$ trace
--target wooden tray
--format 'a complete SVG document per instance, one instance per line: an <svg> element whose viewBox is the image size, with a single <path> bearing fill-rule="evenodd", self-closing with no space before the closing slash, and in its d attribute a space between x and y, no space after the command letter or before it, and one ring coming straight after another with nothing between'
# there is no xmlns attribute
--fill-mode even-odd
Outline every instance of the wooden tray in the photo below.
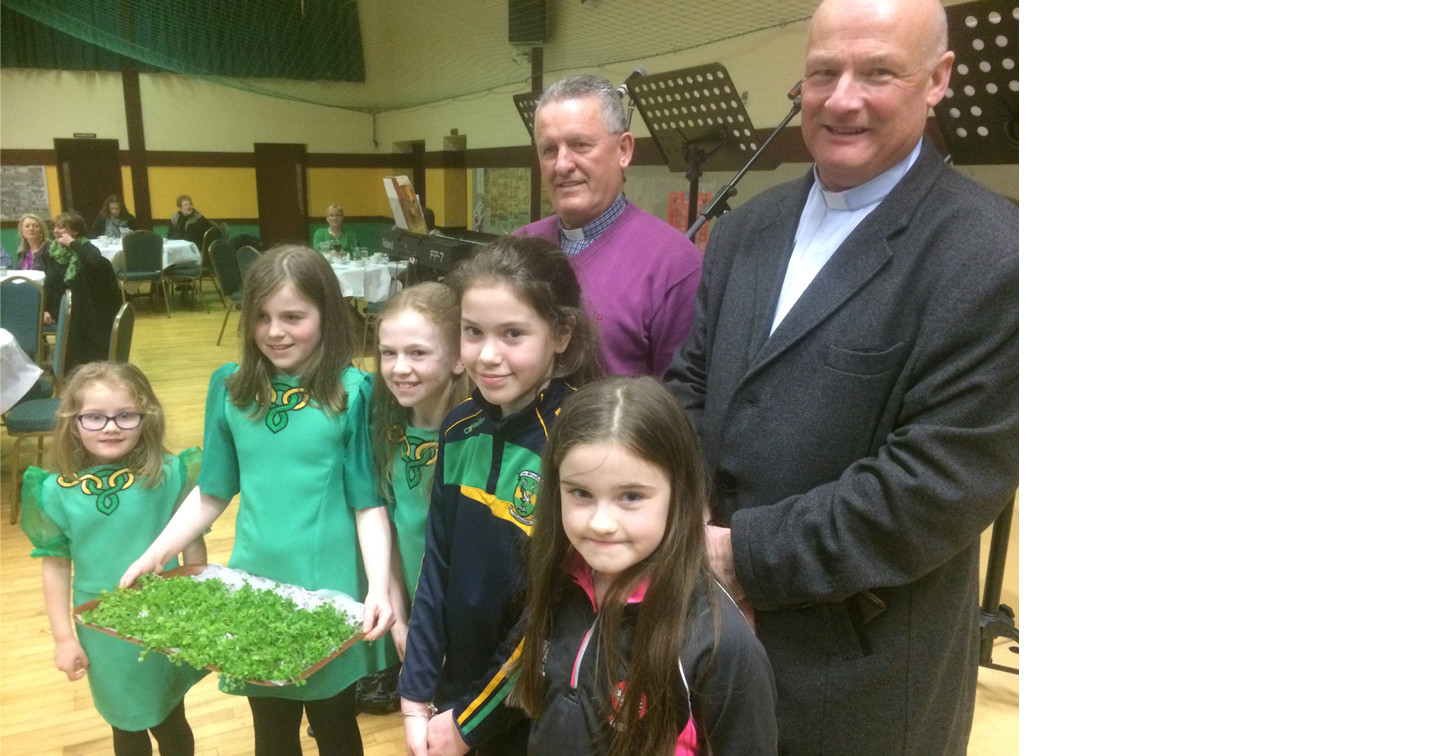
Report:
<svg viewBox="0 0 1440 756"><path fill-rule="evenodd" d="M97 598L74 607L73 614L76 622L97 631L144 648L145 644L138 639L118 634L114 630L85 622L80 618L81 614L97 608L99 601ZM363 632L358 631L330 655L311 666L298 676L299 680L307 679L347 650L363 637ZM203 572L209 565L184 565L159 573L158 577L166 579L173 578L190 578ZM246 679L246 683L257 686L280 687L292 685L290 681L281 682ZM220 673L225 672L212 665L206 665L205 668ZM171 651L151 649L153 651L169 655Z"/></svg>

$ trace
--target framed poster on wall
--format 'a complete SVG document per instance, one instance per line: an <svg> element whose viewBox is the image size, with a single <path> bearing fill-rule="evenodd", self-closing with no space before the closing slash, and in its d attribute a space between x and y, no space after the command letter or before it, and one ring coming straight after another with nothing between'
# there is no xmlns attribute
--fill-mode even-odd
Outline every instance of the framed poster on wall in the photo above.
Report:
<svg viewBox="0 0 1440 756"><path fill-rule="evenodd" d="M531 222L530 213L530 168L474 168L473 173L473 194L475 201L471 221L471 230L505 235ZM551 213L547 197L542 191L542 218Z"/></svg>
<svg viewBox="0 0 1440 756"><path fill-rule="evenodd" d="M17 221L24 213L33 213L42 218L49 218L51 214L46 171L44 166L0 166L0 220L9 221Z"/></svg>

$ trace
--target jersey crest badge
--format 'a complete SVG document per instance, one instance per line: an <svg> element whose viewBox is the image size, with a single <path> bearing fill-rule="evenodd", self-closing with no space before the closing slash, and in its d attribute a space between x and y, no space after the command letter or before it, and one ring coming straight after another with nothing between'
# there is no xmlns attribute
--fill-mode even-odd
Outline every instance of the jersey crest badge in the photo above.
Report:
<svg viewBox="0 0 1440 756"><path fill-rule="evenodd" d="M518 475L510 508L511 516L527 525L533 525L532 517L535 509L535 498L538 494L540 486L540 478L534 471L522 470Z"/></svg>
<svg viewBox="0 0 1440 756"><path fill-rule="evenodd" d="M616 727L615 717L620 711L623 704L626 684L626 681L622 680L616 684L615 688L612 692L611 700L612 712L609 716L609 722L612 727ZM642 692L639 704L638 718L643 718L646 712L646 705L647 701L645 696Z"/></svg>

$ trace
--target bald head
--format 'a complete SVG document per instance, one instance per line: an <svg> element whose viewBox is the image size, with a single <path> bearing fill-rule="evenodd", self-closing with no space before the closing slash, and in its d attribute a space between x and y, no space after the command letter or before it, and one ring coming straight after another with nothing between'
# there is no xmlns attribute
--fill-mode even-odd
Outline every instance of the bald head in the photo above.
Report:
<svg viewBox="0 0 1440 756"><path fill-rule="evenodd" d="M812 17L810 30L813 35L816 20L830 14L874 13L885 18L909 18L922 28L920 43L928 55L927 62L933 65L948 48L948 22L944 7L939 0L823 0Z"/></svg>
<svg viewBox="0 0 1440 756"><path fill-rule="evenodd" d="M937 0L825 0L812 17L808 35L802 95L802 134L825 187L833 191L852 188L870 180L907 157L923 135L929 108L939 102L946 89L954 54L948 51L945 10Z"/></svg>

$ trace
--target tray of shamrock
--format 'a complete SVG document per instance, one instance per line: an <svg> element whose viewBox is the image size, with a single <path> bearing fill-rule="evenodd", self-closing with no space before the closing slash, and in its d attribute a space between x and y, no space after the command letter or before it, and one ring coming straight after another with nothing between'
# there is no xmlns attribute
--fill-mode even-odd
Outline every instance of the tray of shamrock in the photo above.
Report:
<svg viewBox="0 0 1440 756"><path fill-rule="evenodd" d="M75 606L74 615L78 623L142 647L147 652L156 651L230 677L263 686L303 685L304 681L359 640L363 605L338 591L311 591L216 564L182 566L154 575L142 575L134 589L101 592L100 598Z"/></svg>

